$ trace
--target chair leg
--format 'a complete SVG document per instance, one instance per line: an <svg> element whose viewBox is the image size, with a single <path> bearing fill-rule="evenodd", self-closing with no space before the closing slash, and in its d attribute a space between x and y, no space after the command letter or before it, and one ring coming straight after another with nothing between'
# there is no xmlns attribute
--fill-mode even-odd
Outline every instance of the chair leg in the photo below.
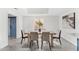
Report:
<svg viewBox="0 0 79 59"><path fill-rule="evenodd" d="M29 43L29 47L31 48L31 40Z"/></svg>
<svg viewBox="0 0 79 59"><path fill-rule="evenodd" d="M22 44L23 39L22 37L21 44Z"/></svg>
<svg viewBox="0 0 79 59"><path fill-rule="evenodd" d="M28 47L30 47L30 40L28 38Z"/></svg>
<svg viewBox="0 0 79 59"><path fill-rule="evenodd" d="M53 39L51 39L51 47L53 47Z"/></svg>
<svg viewBox="0 0 79 59"><path fill-rule="evenodd" d="M33 41L30 41L30 49L32 47L33 43Z"/></svg>
<svg viewBox="0 0 79 59"><path fill-rule="evenodd" d="M51 50L51 46L49 41L48 40L50 50Z"/></svg>
<svg viewBox="0 0 79 59"><path fill-rule="evenodd" d="M39 49L39 47L38 40L37 41L37 45Z"/></svg>
<svg viewBox="0 0 79 59"><path fill-rule="evenodd" d="M43 46L43 41L41 41L41 50Z"/></svg>
<svg viewBox="0 0 79 59"><path fill-rule="evenodd" d="M59 40L60 44L62 44L60 38Z"/></svg>

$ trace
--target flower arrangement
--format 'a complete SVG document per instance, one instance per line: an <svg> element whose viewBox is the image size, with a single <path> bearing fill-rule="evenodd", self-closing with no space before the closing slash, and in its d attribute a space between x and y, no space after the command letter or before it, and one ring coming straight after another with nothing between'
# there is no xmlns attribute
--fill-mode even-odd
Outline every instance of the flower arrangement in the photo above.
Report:
<svg viewBox="0 0 79 59"><path fill-rule="evenodd" d="M35 22L39 29L39 32L41 32L41 28L43 25L43 23L39 20L37 21L35 21Z"/></svg>

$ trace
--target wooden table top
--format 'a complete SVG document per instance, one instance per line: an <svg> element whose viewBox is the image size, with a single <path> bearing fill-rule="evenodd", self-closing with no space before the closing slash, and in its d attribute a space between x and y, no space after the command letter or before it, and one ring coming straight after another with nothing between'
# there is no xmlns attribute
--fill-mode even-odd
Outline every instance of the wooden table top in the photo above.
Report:
<svg viewBox="0 0 79 59"><path fill-rule="evenodd" d="M56 35L56 33L49 33L52 35ZM37 33L40 35L43 33L39 32ZM25 33L23 34L28 35L30 33Z"/></svg>

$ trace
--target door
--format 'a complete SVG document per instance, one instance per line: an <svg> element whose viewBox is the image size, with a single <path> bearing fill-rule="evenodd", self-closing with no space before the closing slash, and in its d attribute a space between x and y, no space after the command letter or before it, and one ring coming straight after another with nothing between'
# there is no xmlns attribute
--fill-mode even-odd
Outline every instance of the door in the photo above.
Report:
<svg viewBox="0 0 79 59"><path fill-rule="evenodd" d="M79 51L79 38L77 38L77 51Z"/></svg>
<svg viewBox="0 0 79 59"><path fill-rule="evenodd" d="M10 17L10 37L15 37L16 39L16 17Z"/></svg>

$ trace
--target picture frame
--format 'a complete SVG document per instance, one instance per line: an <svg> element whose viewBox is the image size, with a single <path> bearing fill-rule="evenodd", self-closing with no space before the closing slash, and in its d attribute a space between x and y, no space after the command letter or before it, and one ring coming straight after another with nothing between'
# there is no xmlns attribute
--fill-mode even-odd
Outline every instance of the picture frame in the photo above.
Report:
<svg viewBox="0 0 79 59"><path fill-rule="evenodd" d="M64 24L62 24L64 28L75 29L75 12L71 13L70 13L62 17L62 23Z"/></svg>

